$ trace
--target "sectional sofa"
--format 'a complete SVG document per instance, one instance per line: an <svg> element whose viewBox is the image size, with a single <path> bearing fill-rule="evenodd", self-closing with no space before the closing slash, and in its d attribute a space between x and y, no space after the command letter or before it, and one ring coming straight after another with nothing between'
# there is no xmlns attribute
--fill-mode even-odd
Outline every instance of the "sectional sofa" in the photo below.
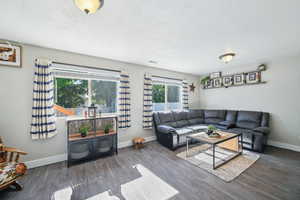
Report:
<svg viewBox="0 0 300 200"><path fill-rule="evenodd" d="M153 118L156 135L159 143L173 150L185 144L187 135L206 129L208 125L213 125L222 130L234 133L243 133L243 148L259 152L263 152L270 132L269 125L270 114L265 112L245 111L223 110L188 110L190 111L172 112L157 112L153 114Z"/></svg>

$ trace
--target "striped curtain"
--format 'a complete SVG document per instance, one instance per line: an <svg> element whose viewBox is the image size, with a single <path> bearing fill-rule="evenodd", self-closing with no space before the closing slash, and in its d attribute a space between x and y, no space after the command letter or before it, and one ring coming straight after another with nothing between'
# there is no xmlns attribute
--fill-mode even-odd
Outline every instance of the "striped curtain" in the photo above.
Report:
<svg viewBox="0 0 300 200"><path fill-rule="evenodd" d="M128 128L131 126L130 121L131 123L130 116L130 92L129 79L129 75L126 73L125 72L121 72L120 77L119 99L119 128Z"/></svg>
<svg viewBox="0 0 300 200"><path fill-rule="evenodd" d="M35 63L35 67L33 87L33 103L32 112L31 135L32 139L43 139L50 138L56 135L56 128L55 119L56 121L54 110L53 108L54 104L54 90L53 75L51 71L51 62L47 60L41 59L36 59Z"/></svg>
<svg viewBox="0 0 300 200"><path fill-rule="evenodd" d="M186 80L183 80L182 83L182 99L183 109L188 110L189 108L188 103L188 99L189 95L188 94L188 84Z"/></svg>
<svg viewBox="0 0 300 200"><path fill-rule="evenodd" d="M146 129L152 129L152 92L152 79L151 75L147 74L145 74L144 77L144 97L143 114L143 128Z"/></svg>

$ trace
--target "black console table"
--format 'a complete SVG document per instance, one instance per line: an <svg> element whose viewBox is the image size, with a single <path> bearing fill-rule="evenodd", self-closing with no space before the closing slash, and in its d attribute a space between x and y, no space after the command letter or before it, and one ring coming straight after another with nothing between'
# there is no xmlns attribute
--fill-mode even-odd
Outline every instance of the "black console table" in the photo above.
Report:
<svg viewBox="0 0 300 200"><path fill-rule="evenodd" d="M68 146L68 167L73 164L91 160L101 157L109 155L113 155L114 153L118 154L118 118L115 116L102 116L104 117L88 118L73 118L67 119ZM90 127L89 131L85 137L82 137L79 130L82 125ZM104 126L109 123L114 126L108 133L104 133Z"/></svg>

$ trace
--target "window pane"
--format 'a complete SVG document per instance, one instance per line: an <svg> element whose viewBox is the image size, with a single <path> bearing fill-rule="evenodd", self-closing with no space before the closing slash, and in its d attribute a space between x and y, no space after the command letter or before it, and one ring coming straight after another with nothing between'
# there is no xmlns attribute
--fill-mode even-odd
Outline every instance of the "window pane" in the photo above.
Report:
<svg viewBox="0 0 300 200"><path fill-rule="evenodd" d="M167 88L168 86L167 93L167 102L170 103L178 103L181 101L179 100L180 94L180 90L179 92L180 87L178 86L168 85Z"/></svg>
<svg viewBox="0 0 300 200"><path fill-rule="evenodd" d="M113 113L117 111L116 105L117 89L117 83L113 81L112 81L92 80L91 84L92 96L92 103L94 103L99 109L102 113Z"/></svg>
<svg viewBox="0 0 300 200"><path fill-rule="evenodd" d="M167 110L176 110L181 109L181 103L167 103Z"/></svg>
<svg viewBox="0 0 300 200"><path fill-rule="evenodd" d="M62 107L67 111L72 111L76 115L82 115L83 108L87 102L88 100L87 94L88 92L88 81L86 80L75 79L69 78L55 78L56 86L55 95L56 99L56 104ZM57 112L57 116L64 116L64 114L60 112Z"/></svg>
<svg viewBox="0 0 300 200"><path fill-rule="evenodd" d="M152 87L152 93L153 103L165 103L165 87L164 85L154 84Z"/></svg>

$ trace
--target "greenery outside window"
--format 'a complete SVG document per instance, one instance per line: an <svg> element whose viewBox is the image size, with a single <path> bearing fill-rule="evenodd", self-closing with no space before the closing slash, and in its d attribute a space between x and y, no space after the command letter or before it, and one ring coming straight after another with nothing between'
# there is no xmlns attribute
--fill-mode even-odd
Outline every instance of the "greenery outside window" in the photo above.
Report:
<svg viewBox="0 0 300 200"><path fill-rule="evenodd" d="M70 111L71 115L84 116L84 111L85 113L87 107L94 103L98 110L104 113L117 113L118 80L105 80L93 78L83 78L63 76L55 76L55 104L69 111ZM63 113L57 112L57 116L65 116Z"/></svg>
<svg viewBox="0 0 300 200"><path fill-rule="evenodd" d="M154 82L152 87L153 107L153 111L162 111L177 110L181 110L182 108L181 95L181 86L176 84L168 83L166 83Z"/></svg>

